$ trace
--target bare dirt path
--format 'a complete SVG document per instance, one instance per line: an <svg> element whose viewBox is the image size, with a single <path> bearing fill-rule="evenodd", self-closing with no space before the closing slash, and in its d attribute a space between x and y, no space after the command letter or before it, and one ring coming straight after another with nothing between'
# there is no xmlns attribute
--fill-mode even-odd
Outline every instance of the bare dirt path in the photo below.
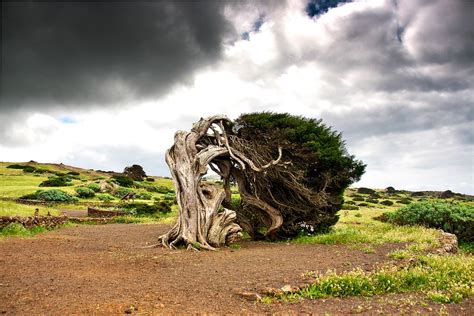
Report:
<svg viewBox="0 0 474 316"><path fill-rule="evenodd" d="M60 215L64 215L70 217L87 217L88 212L86 211L88 210L60 210Z"/></svg>
<svg viewBox="0 0 474 316"><path fill-rule="evenodd" d="M427 304L417 295L396 295L373 298L328 299L293 303L264 304L245 299L239 293L268 286L279 287L288 284L297 285L302 283L301 274L308 271L324 271L328 269L347 270L357 266L368 269L378 262L387 260L386 254L398 245L385 245L377 248L375 253L368 254L346 246L276 244L255 242L241 242L241 249L223 249L216 252L191 252L183 250L171 251L162 248L140 249L146 242L154 243L157 236L167 230L169 226L162 225L113 224L100 226L86 225L66 228L29 238L7 238L0 240L0 313L13 314L75 314L136 312L146 314L178 312L248 313L261 312L285 313L290 312L345 314L353 312L438 312L440 308L454 314L470 314L474 310L472 298L458 305L443 306L431 303ZM133 304L135 311L129 309Z"/></svg>

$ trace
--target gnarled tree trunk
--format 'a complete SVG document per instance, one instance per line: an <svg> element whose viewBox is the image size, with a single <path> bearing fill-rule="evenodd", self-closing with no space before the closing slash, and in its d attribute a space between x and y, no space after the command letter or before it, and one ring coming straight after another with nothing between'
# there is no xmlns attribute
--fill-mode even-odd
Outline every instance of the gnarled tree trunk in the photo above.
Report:
<svg viewBox="0 0 474 316"><path fill-rule="evenodd" d="M171 171L175 187L179 213L177 222L169 232L159 237L162 244L167 247L172 248L179 244L184 244L189 248L213 250L217 247L228 244L240 237L242 228L235 222L237 217L235 211L222 207L223 201L226 206L230 206L230 176L238 177L238 171L249 167L256 171L260 171L277 163L281 157L281 150L279 159L259 168L242 154L232 149L229 143L229 136L232 132L229 119L224 116L213 116L202 120L195 124L190 132L178 131L175 135L174 144L166 153L166 161ZM282 224L282 219L278 211L267 207L264 202L245 193L244 188L240 187L243 198L247 198L250 203L257 205L270 213L270 224L272 231ZM224 187L201 182L202 178L207 172L209 166L223 178Z"/></svg>

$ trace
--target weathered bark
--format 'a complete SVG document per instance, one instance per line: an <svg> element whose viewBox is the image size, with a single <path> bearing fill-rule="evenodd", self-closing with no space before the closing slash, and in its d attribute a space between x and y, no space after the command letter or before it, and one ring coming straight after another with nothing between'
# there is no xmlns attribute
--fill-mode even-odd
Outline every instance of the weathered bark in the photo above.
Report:
<svg viewBox="0 0 474 316"><path fill-rule="evenodd" d="M166 153L166 161L171 171L174 183L179 211L178 221L169 232L159 237L161 243L166 247L173 248L179 244L183 244L190 248L213 250L217 247L231 243L240 237L242 228L235 223L237 216L235 211L229 209L231 196L230 187L230 177L238 175L238 170L243 170L248 167L257 172L276 164L281 159L281 149L279 159L270 162L262 167L258 167L243 154L230 147L229 136L232 132L229 124L230 120L224 116L213 116L199 121L193 125L191 132L178 131L175 135L174 144ZM282 223L281 214L276 210L264 202L245 193L243 187L241 191L242 196L247 202L258 206L269 215L269 232L277 229ZM224 184L223 188L207 183L201 183L202 178L207 172L209 166L222 177Z"/></svg>

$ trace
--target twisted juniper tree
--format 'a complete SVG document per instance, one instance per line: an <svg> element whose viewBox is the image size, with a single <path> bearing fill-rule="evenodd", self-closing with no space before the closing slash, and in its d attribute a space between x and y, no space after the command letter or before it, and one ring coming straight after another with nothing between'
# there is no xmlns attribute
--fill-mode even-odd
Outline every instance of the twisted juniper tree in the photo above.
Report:
<svg viewBox="0 0 474 316"><path fill-rule="evenodd" d="M304 229L313 232L325 230L336 223L338 219L336 212L341 208L343 191L349 185L360 178L366 166L347 153L340 135L323 124L320 120L308 119L287 114L264 113L242 114L235 122L224 116L214 116L203 119L194 124L190 132L179 131L175 134L174 145L166 152L166 161L170 168L176 190L179 213L177 222L170 231L160 237L160 242L171 249L181 243L191 247L211 250L231 242L240 237L243 228L255 239L264 238L274 239L294 236ZM222 177L223 187L201 181L209 168ZM231 199L231 182L237 183L240 199L236 202Z"/></svg>

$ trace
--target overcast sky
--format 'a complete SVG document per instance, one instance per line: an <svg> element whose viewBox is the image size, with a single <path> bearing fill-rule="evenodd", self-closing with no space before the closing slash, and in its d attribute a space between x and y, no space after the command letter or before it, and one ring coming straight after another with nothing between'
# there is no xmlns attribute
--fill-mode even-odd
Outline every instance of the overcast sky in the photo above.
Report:
<svg viewBox="0 0 474 316"><path fill-rule="evenodd" d="M80 3L2 2L0 134L0 161L19 161L60 162L85 168L122 171L126 165L141 164L149 175L169 175L163 154L172 143L175 130L190 130L192 123L204 116L223 113L234 119L241 113L257 111L287 112L322 119L336 130L342 131L349 152L367 164L367 172L355 186L417 190L450 190L474 194L474 0L398 0L340 1L330 0L270 1L130 2Z"/></svg>

